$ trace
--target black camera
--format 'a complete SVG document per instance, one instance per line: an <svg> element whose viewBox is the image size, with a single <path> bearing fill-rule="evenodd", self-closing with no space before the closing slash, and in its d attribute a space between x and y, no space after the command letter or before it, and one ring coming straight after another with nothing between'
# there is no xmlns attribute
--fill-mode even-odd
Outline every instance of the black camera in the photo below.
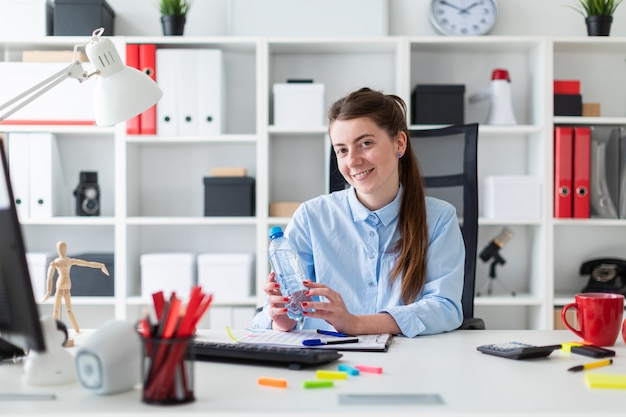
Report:
<svg viewBox="0 0 626 417"><path fill-rule="evenodd" d="M100 192L98 182L98 176L97 172L93 172L81 171L79 183L74 191L74 195L76 198L76 216L100 216Z"/></svg>

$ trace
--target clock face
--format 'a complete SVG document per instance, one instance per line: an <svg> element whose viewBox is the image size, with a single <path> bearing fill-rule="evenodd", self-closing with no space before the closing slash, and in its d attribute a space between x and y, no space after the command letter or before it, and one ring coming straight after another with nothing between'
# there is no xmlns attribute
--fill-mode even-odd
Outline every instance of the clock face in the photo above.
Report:
<svg viewBox="0 0 626 417"><path fill-rule="evenodd" d="M496 23L497 7L495 0L431 0L430 18L433 24L438 31L447 35L468 36L483 35L488 33Z"/></svg>

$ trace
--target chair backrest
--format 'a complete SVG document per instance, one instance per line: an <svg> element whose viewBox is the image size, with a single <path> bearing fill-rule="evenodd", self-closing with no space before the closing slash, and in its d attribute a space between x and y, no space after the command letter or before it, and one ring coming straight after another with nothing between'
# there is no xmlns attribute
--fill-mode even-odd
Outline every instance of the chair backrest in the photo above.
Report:
<svg viewBox="0 0 626 417"><path fill-rule="evenodd" d="M478 225L477 149L478 133L478 124L455 125L442 128L409 130L413 150L418 159L425 183L427 195L446 200L456 207L464 240L466 253L464 283L462 300L464 323L460 328L473 329L485 328L483 321L474 317L474 304ZM334 153L331 151L329 188L331 192L345 188L346 182L338 171Z"/></svg>

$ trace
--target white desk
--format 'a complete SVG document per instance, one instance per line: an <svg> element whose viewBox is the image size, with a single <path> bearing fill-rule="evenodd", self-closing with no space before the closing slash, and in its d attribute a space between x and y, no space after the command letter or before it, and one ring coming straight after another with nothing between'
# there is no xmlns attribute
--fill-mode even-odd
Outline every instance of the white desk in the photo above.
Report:
<svg viewBox="0 0 626 417"><path fill-rule="evenodd" d="M127 393L109 396L98 396L86 391L77 383L53 387L27 387L21 384L21 365L0 365L0 392L55 393L57 398L52 401L3 401L0 405L0 413L7 415L83 415L96 412L98 416L150 416L168 414L177 416L187 414L207 416L319 416L337 415L385 417L391 415L482 416L489 412L494 415L570 416L577 413L596 416L623 415L626 408L626 390L592 389L585 385L583 372L567 372L568 367L590 362L594 359L555 350L549 358L518 361L483 354L475 350L478 345L499 342L517 341L540 345L553 344L577 340L570 331L459 331L447 334L419 337L414 339L396 338L387 353L344 352L343 358L322 368L336 370L338 363L383 366L383 374L362 374L343 381L335 381L335 388L303 389L301 381L315 379L315 369L295 371L284 368L202 362L196 362L195 403L177 406L152 406L141 403L139 389ZM443 405L394 405L388 403L364 406L340 405L338 397L343 394L440 394ZM614 348L617 352L613 365L586 372L626 374L626 347L620 337ZM289 386L285 389L258 386L257 379L260 375L287 379ZM210 338L214 340L227 340L225 332L213 332Z"/></svg>

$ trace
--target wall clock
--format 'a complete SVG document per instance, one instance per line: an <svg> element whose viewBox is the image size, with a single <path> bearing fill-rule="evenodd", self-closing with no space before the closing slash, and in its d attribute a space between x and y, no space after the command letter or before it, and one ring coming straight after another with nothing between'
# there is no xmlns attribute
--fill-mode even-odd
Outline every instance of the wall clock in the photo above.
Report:
<svg viewBox="0 0 626 417"><path fill-rule="evenodd" d="M496 0L431 0L430 11L431 22L439 32L446 35L467 36L472 36L485 35L495 26L497 14L497 5Z"/></svg>

